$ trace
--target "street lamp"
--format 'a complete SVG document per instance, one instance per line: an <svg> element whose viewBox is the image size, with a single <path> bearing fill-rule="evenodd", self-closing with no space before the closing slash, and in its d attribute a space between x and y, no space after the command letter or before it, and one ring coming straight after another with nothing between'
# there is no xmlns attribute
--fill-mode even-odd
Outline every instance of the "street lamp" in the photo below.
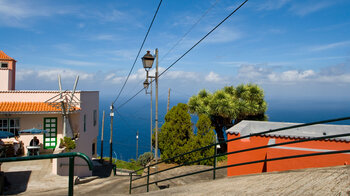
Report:
<svg viewBox="0 0 350 196"><path fill-rule="evenodd" d="M152 110L153 108L152 103L153 105L152 94L152 79L151 82L148 82L148 77L144 82L143 84L146 91L146 94L150 94L150 151L152 154L152 149L153 149L152 144L152 140L153 126L152 128L153 124L152 115L153 115ZM150 84L150 91L148 91L148 88Z"/></svg>
<svg viewBox="0 0 350 196"><path fill-rule="evenodd" d="M146 91L146 94L148 94L147 89L150 83L148 81L149 77L151 80L151 84L152 82L152 78L156 79L155 80L156 86L156 103L155 125L155 156L156 164L158 161L158 49L156 49L155 52L155 56L153 56L148 50L147 52L142 58L142 60L143 66L146 72L146 79L143 84ZM149 73L150 68L151 70L155 57L156 59L156 71L154 76L150 76ZM151 103L152 101L152 87L150 92L151 96ZM151 128L151 135L152 133L152 126ZM152 125L152 119L151 121L151 127ZM151 141L151 145L152 147L152 143ZM152 112L151 115L152 117Z"/></svg>

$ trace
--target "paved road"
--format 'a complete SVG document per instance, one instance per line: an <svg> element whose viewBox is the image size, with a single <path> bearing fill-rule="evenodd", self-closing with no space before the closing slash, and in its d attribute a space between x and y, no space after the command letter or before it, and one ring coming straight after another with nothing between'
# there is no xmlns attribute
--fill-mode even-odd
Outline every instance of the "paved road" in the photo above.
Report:
<svg viewBox="0 0 350 196"><path fill-rule="evenodd" d="M286 195L293 195L297 196L302 195L350 195L350 166L338 166L336 167L322 168L298 170L285 172L276 172L252 175L233 177L207 182L197 183L189 185L176 187L139 195L147 195L158 196L189 195L193 196L202 195L218 196L227 195Z"/></svg>
<svg viewBox="0 0 350 196"><path fill-rule="evenodd" d="M170 188L159 190L154 184L150 188L151 192L146 193L145 187L133 190L133 195L219 195L318 195L350 195L350 166L336 166L338 167L321 168L269 173L242 176L226 178L222 178L214 181L210 180L212 176L210 172L169 181L159 184L165 186L169 185ZM41 160L35 164L28 164L28 162L22 162L7 164L3 164L2 169L8 174L12 183L11 190L16 192L7 192L9 193L23 195L67 195L68 177L64 176L58 176L50 174L50 163L45 160ZM129 183L129 176L111 176L109 177L96 179L87 183L74 186L74 195L128 195ZM189 170L193 171L201 169L202 166L189 166L178 170L170 171L159 178L167 177L176 174L180 174ZM218 174L219 178L225 176L225 171ZM21 185L20 181L27 182ZM133 183L136 185L145 182Z"/></svg>

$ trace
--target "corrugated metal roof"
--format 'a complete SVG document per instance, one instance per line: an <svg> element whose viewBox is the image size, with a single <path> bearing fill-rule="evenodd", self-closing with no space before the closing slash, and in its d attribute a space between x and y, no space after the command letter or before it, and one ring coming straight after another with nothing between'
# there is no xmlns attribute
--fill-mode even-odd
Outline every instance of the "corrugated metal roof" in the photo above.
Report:
<svg viewBox="0 0 350 196"><path fill-rule="evenodd" d="M47 112L53 113L52 112L56 113L60 113L62 111L60 107L57 107L51 104L43 102L0 102L0 113L29 113L36 112L40 113ZM75 107L71 109L74 111L79 110L81 109L76 107Z"/></svg>
<svg viewBox="0 0 350 196"><path fill-rule="evenodd" d="M339 134L350 133L350 125L338 125L322 124L313 125L309 126L296 128L264 134L264 136L278 137L299 138L305 138L320 137L326 135L335 135ZM279 128L287 127L295 125L299 125L303 123L290 123L278 122L258 121L254 121L244 120L227 130L226 129L226 133L237 134L244 136L252 134ZM350 137L341 137L339 138L332 138L328 140L345 141L350 141Z"/></svg>

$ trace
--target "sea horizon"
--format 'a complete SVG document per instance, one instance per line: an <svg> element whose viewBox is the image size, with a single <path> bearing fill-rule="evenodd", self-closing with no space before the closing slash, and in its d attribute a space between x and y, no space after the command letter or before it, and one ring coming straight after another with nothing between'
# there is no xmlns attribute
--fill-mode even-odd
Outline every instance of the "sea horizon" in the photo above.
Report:
<svg viewBox="0 0 350 196"><path fill-rule="evenodd" d="M150 112L149 97L138 98L132 102L118 109L118 105L115 106L118 111L115 114L113 125L113 158L115 158L127 161L131 159L136 159L136 132L139 131L139 145L138 156L144 153L150 151ZM350 116L350 100L342 99L335 100L319 99L290 99L286 98L272 99L267 99L268 109L266 113L268 117L268 121L299 123L306 123L349 116ZM108 97L102 97L100 100L100 114L99 133L97 141L97 153L100 157L101 143L101 135L102 111L105 110L104 142L103 157L110 157L109 148L110 150L110 129L109 106L112 100ZM164 121L164 117L166 113L167 100L162 98L159 102L159 129ZM188 98L177 98L170 101L170 108L180 103L187 103ZM350 125L350 120L331 123L333 124ZM154 117L155 111L153 102L153 129L154 127ZM192 115L192 122L195 123L196 117Z"/></svg>

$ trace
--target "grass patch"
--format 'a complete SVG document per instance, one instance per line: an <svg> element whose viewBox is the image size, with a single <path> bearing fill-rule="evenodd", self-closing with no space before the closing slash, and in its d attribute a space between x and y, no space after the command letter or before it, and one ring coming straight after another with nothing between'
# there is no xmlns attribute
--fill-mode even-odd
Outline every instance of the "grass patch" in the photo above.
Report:
<svg viewBox="0 0 350 196"><path fill-rule="evenodd" d="M134 160L130 160L129 162L121 160L117 160L113 158L112 161L113 164L116 164L116 167L122 169L132 170L134 171L140 169L141 169L144 167L142 166L135 161ZM105 157L103 159L107 162L109 162L109 158ZM140 175L143 173L143 170L139 171L136 173Z"/></svg>

